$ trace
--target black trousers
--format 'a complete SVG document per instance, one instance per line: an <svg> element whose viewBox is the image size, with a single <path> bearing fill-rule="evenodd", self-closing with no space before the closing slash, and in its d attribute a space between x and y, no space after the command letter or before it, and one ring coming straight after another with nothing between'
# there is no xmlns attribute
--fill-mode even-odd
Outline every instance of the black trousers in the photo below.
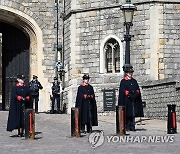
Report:
<svg viewBox="0 0 180 154"><path fill-rule="evenodd" d="M57 103L57 110L60 111L60 96L56 97L57 96L53 96L52 101L52 103L51 110L54 111L55 100Z"/></svg>
<svg viewBox="0 0 180 154"><path fill-rule="evenodd" d="M129 131L135 131L135 117L126 117L126 130Z"/></svg>
<svg viewBox="0 0 180 154"><path fill-rule="evenodd" d="M35 102L35 111L37 114L38 110L38 106L39 96L32 96L32 100L31 107L33 110L33 105Z"/></svg>

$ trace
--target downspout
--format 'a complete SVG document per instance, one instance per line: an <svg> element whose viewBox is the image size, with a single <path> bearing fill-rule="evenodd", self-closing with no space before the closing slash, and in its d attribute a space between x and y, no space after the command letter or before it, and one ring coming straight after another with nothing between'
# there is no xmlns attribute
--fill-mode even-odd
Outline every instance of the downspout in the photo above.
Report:
<svg viewBox="0 0 180 154"><path fill-rule="evenodd" d="M58 61L58 24L59 26L58 21L58 8L59 10L58 0L55 0L54 8L55 16L55 21L54 25L55 31L55 41L54 45L55 57L55 66L54 64L55 68L55 77L59 76L58 75L57 68L56 69L57 66L56 65Z"/></svg>
<svg viewBox="0 0 180 154"><path fill-rule="evenodd" d="M65 71L64 56L64 26L65 28L64 23L64 21L65 17L64 19L65 15L65 0L63 0L62 3L62 11L60 17L62 20L62 47L60 55L60 60L62 63L62 69L60 74L60 78L62 82L62 89L63 91L65 87ZM66 106L66 105L67 104L63 103L63 112L66 112L67 111ZM61 98L62 102L63 100L63 92L62 90Z"/></svg>

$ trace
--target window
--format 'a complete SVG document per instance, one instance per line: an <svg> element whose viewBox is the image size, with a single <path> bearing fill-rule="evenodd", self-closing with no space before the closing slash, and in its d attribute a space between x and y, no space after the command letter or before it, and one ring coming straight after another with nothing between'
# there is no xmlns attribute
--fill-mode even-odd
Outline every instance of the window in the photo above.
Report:
<svg viewBox="0 0 180 154"><path fill-rule="evenodd" d="M105 69L107 73L121 72L120 71L120 50L119 43L114 39L112 38L110 39L106 42L104 46L105 58Z"/></svg>
<svg viewBox="0 0 180 154"><path fill-rule="evenodd" d="M115 52L114 51L115 55L115 72L120 72L120 50L119 46L116 46L114 50Z"/></svg>
<svg viewBox="0 0 180 154"><path fill-rule="evenodd" d="M112 73L112 50L111 46L107 45L106 56L106 69L108 73Z"/></svg>

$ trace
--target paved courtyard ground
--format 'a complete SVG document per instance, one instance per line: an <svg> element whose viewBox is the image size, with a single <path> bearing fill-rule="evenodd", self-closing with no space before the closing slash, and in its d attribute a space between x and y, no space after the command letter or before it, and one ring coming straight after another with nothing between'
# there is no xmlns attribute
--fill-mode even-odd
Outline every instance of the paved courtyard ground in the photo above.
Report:
<svg viewBox="0 0 180 154"><path fill-rule="evenodd" d="M36 129L36 136L35 140L27 140L23 137L17 137L17 131L9 132L6 131L6 128L8 113L7 111L0 111L0 154L25 154L29 153L36 154L72 154L74 153L79 154L88 154L92 153L105 154L115 153L128 154L142 154L140 153L147 154L168 154L172 153L179 154L180 152L180 137L179 133L171 135L167 134L167 122L162 120L157 120L143 119L142 124L137 123L136 127L137 131L133 132L127 132L127 136L116 136L115 131L116 133L115 116L106 116L100 115L98 116L99 122L99 126L92 128L95 130L103 131L97 134L99 132L94 131L94 133L90 135L91 140L91 144L89 141L89 134L84 135L83 137L77 138L72 138L70 133L71 131L70 115L66 114L51 114L41 113L35 115L36 123L35 121ZM178 122L177 127L177 131L180 132L180 125ZM94 134L98 138L92 138ZM96 148L92 148L94 144ZM140 119L136 119L137 122ZM99 143L96 142L99 141Z"/></svg>

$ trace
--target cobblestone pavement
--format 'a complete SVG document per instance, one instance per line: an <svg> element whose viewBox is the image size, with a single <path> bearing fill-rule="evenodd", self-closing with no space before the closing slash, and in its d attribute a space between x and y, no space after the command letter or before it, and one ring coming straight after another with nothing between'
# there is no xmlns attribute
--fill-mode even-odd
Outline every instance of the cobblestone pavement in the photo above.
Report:
<svg viewBox="0 0 180 154"><path fill-rule="evenodd" d="M90 147L92 146L88 140L89 136L87 133L85 136L78 138L72 138L70 135L70 115L64 114L46 114L44 113L36 114L36 123L35 121L36 129L36 140L25 140L24 137L16 137L17 131L9 132L6 131L6 128L8 112L6 111L0 111L0 146L1 144L0 154L23 154L28 153L39 154L43 154L76 153L76 154L87 153L85 154L92 153L106 154L113 153L137 153L135 154L148 153L154 154L156 153L161 154L170 153L175 153L179 154L180 146L180 134L167 135L167 125L166 121L156 120L142 119L142 124L137 123L136 127L137 131L135 132L127 132L127 136L123 136L127 140L120 140L120 137L115 134L116 127L115 124L115 116L99 116L99 127L93 127L93 130L103 130L104 134L104 142L101 146L94 148ZM158 137L154 140L148 141L149 137ZM170 137L169 140L163 140L162 137ZM180 125L178 122L177 127L180 128ZM180 133L180 129L176 130ZM137 122L140 119L136 119Z"/></svg>

